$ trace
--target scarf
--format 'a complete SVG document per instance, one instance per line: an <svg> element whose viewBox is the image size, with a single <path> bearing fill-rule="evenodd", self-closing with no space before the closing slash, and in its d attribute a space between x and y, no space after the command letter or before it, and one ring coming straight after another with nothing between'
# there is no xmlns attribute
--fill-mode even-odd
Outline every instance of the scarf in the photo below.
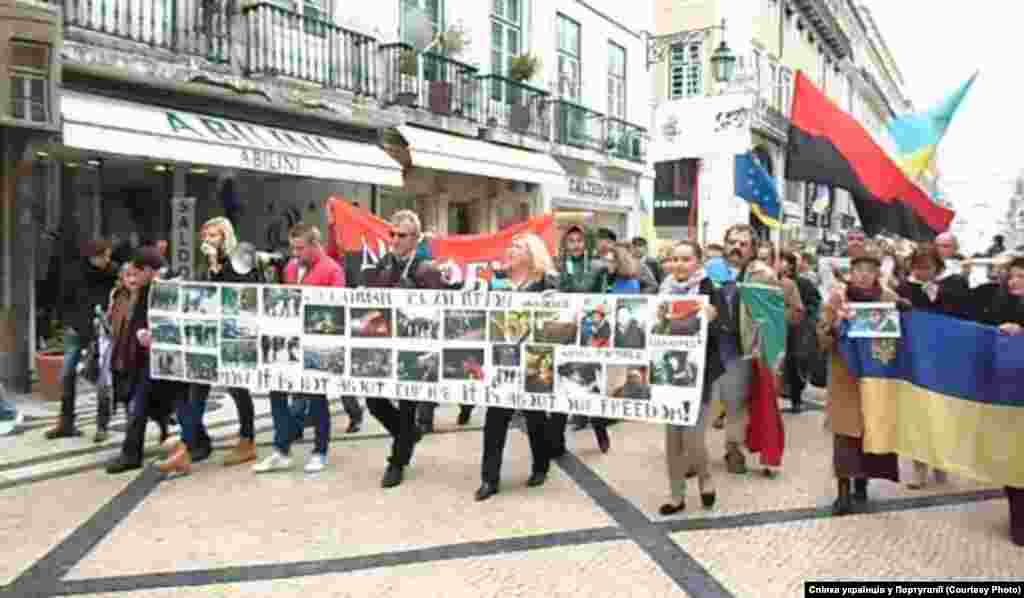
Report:
<svg viewBox="0 0 1024 598"><path fill-rule="evenodd" d="M688 279L681 281L677 280L674 275L666 277L661 286L660 293L671 294L688 295L697 294L701 281L707 277L703 268L696 270Z"/></svg>
<svg viewBox="0 0 1024 598"><path fill-rule="evenodd" d="M920 286L931 303L935 303L937 299L939 291L939 287L938 283L940 279L935 279L930 282L924 282L917 279L912 275L907 278L908 283Z"/></svg>
<svg viewBox="0 0 1024 598"><path fill-rule="evenodd" d="M852 286L848 286L846 292L847 301L859 303L864 302L868 303L873 302L880 302L882 294L882 286L877 282L873 288L866 290L857 288Z"/></svg>

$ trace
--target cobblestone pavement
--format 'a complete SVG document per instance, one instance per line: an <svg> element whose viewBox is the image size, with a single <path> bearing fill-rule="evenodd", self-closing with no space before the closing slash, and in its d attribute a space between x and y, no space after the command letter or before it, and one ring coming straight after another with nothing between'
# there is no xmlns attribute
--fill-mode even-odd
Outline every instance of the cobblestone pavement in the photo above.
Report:
<svg viewBox="0 0 1024 598"><path fill-rule="evenodd" d="M612 451L601 454L590 430L569 433L572 453L556 462L545 487L526 489L531 460L524 433L510 434L500 494L481 504L472 499L479 482L482 409L477 409L469 426L457 427L453 405L438 409L435 433L420 442L403 486L383 491L379 485L390 443L380 427L368 417L362 433L344 435L347 418L336 404L330 462L323 473L309 477L300 470L311 442L296 446L294 471L256 476L245 466L225 469L219 462L223 450L185 476L166 480L153 468L111 477L98 468L117 451L120 435L99 446L91 444L90 397L82 399L84 437L49 443L40 438L56 415L56 406L23 396L19 402L30 416L27 431L0 440L0 595L22 596L407 596L687 596L716 598L802 596L804 581L840 578L1014 578L1024 573L1024 550L1009 543L1007 504L1000 490L958 477L916 492L889 482L873 482L870 505L851 517L832 518L831 444L820 407L799 414L785 413L787 451L779 475L767 479L756 466L746 475L728 475L723 466L724 436L716 429L708 434L719 501L712 510L703 510L695 487L682 514L665 519L656 513L666 494L661 426L627 422L611 427ZM220 448L232 447L237 430L231 399L217 394L208 419ZM260 455L270 453L269 403L257 400Z"/></svg>

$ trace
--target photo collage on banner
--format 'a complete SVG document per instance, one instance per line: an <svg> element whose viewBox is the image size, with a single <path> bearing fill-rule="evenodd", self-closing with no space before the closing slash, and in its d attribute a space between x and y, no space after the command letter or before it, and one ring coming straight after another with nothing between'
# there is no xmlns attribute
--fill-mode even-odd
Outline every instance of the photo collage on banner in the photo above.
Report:
<svg viewBox="0 0 1024 598"><path fill-rule="evenodd" d="M182 284L158 281L153 283L150 294L150 328L153 344L151 352L151 375L155 378L192 381L208 384L220 383L221 326L222 322L221 287L213 284Z"/></svg>
<svg viewBox="0 0 1024 598"><path fill-rule="evenodd" d="M695 424L700 406L706 329L702 298L435 291L266 286L204 285L160 283L151 306L151 325L158 340L153 355L180 355L185 371L172 360L153 366L156 377L248 387L259 394L274 390L338 396L348 395L522 408L687 425ZM200 319L184 307L195 294L212 290L218 312L208 318L214 339L186 343L185 323ZM212 358L208 371L196 372L193 354Z"/></svg>

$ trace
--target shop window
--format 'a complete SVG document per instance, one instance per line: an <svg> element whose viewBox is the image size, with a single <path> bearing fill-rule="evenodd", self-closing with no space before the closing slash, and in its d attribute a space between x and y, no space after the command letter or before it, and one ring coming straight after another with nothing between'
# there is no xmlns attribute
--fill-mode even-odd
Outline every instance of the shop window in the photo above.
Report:
<svg viewBox="0 0 1024 598"><path fill-rule="evenodd" d="M10 47L11 105L10 114L14 119L28 121L34 123L46 123L51 120L50 99L50 49L48 45L20 40L13 40Z"/></svg>

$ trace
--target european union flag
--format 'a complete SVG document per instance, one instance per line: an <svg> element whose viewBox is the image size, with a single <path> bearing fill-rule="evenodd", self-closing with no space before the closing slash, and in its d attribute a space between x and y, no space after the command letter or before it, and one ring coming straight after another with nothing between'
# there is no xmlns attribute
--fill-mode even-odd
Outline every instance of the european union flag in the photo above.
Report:
<svg viewBox="0 0 1024 598"><path fill-rule="evenodd" d="M766 225L775 228L780 227L781 217L781 205L776 187L774 178L758 163L750 151L736 156L735 161L735 195L749 202L754 215Z"/></svg>

